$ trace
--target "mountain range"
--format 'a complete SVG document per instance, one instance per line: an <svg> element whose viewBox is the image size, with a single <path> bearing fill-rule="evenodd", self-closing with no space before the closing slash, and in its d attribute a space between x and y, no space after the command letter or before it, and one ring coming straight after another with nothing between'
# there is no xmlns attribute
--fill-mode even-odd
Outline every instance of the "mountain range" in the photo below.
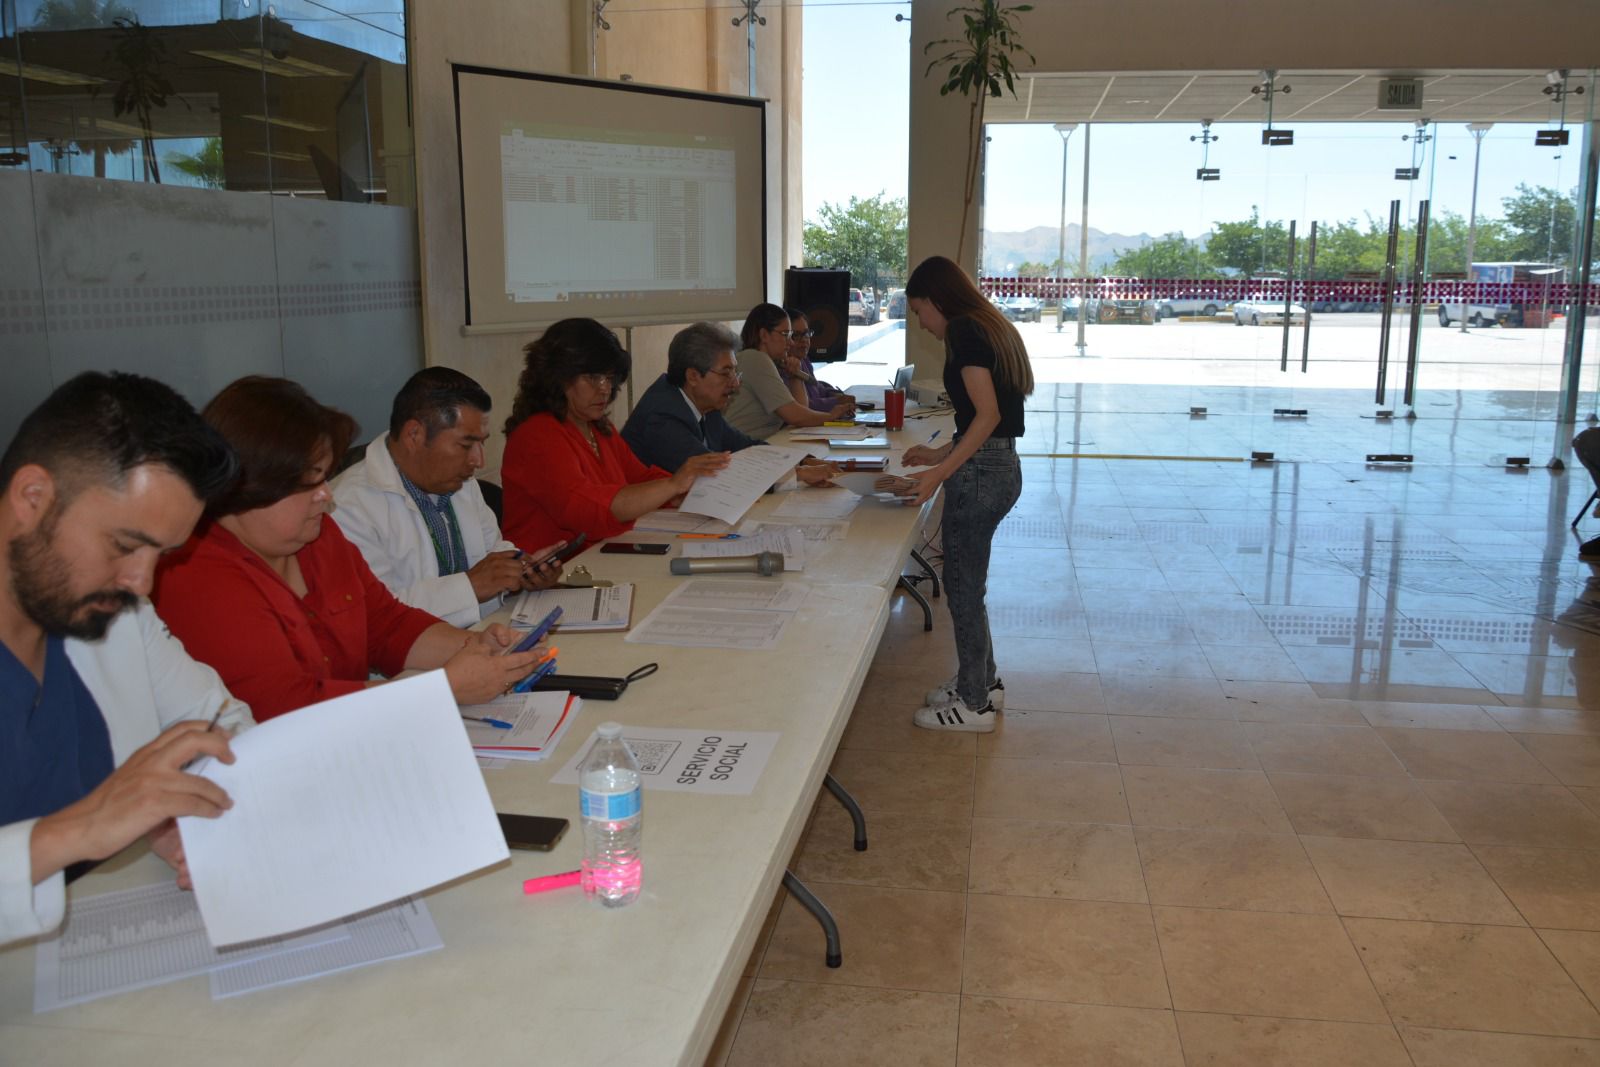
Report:
<svg viewBox="0 0 1600 1067"><path fill-rule="evenodd" d="M1057 259L1061 231L1055 226L1037 226L1021 231L1004 231L984 230L982 237L982 268L986 275L1003 275L1009 273L1006 265L1019 265L1025 262L1051 264ZM1089 226L1088 233L1088 260L1091 274L1107 266L1123 251L1140 247L1153 239L1147 234L1129 235L1103 232ZM1071 267L1077 265L1080 249L1080 225L1070 222L1066 228L1066 263Z"/></svg>

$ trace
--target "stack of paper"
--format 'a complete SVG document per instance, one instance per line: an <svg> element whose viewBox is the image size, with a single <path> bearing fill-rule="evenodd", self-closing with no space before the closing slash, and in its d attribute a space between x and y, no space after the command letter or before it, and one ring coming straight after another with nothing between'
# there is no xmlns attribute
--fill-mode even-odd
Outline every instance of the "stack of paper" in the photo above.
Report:
<svg viewBox="0 0 1600 1067"><path fill-rule="evenodd" d="M792 469L805 455L804 450L766 446L747 448L732 454L728 466L712 475L698 478L679 506L680 511L708 516L731 524L737 522L752 505L766 493L781 476Z"/></svg>
<svg viewBox="0 0 1600 1067"><path fill-rule="evenodd" d="M776 649L787 626L809 592L805 585L785 581L702 578L684 582L624 639L629 642L760 651Z"/></svg>
<svg viewBox="0 0 1600 1067"><path fill-rule="evenodd" d="M516 602L511 621L513 627L531 629L555 607L562 607L562 614L554 628L558 632L586 632L625 631L630 624L634 586L630 584L584 588L537 590L522 593Z"/></svg>
<svg viewBox="0 0 1600 1067"><path fill-rule="evenodd" d="M841 519L849 515L859 503L860 497L846 488L814 489L792 494L771 513L773 518L824 519Z"/></svg>
<svg viewBox="0 0 1600 1067"><path fill-rule="evenodd" d="M802 571L805 563L805 535L799 528L779 526L761 532L741 533L736 540L695 541L683 544L682 555L687 558L721 558L745 556L766 552L783 553L785 571Z"/></svg>
<svg viewBox="0 0 1600 1067"><path fill-rule="evenodd" d="M670 509L659 509L646 514L635 521L633 529L639 531L674 533L727 533L732 529L729 524L717 519Z"/></svg>
<svg viewBox="0 0 1600 1067"><path fill-rule="evenodd" d="M462 706L461 714L477 719L491 719L509 724L509 728L493 726L485 722L466 720L467 732L476 753L484 757L530 761L543 760L557 746L581 708L582 700L566 691L541 691L507 695L485 704Z"/></svg>

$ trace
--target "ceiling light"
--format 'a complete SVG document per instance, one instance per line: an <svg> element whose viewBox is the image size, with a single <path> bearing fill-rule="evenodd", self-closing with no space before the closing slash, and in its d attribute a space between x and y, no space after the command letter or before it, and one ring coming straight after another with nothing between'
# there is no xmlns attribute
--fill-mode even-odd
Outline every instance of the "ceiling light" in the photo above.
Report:
<svg viewBox="0 0 1600 1067"><path fill-rule="evenodd" d="M62 86L86 86L106 84L106 79L28 62L20 63L21 78L47 84ZM7 60L6 66L11 67L13 62L12 57L0 57Z"/></svg>
<svg viewBox="0 0 1600 1067"><path fill-rule="evenodd" d="M255 72L263 71L267 73L285 77L298 77L321 76L344 77L344 72L294 57L277 58L251 48L242 48L232 51L206 49L192 50L191 54L236 66Z"/></svg>
<svg viewBox="0 0 1600 1067"><path fill-rule="evenodd" d="M272 125L306 132L317 133L326 132L327 127L285 118L278 116L269 116L257 114L243 114L241 118L258 122L267 123Z"/></svg>

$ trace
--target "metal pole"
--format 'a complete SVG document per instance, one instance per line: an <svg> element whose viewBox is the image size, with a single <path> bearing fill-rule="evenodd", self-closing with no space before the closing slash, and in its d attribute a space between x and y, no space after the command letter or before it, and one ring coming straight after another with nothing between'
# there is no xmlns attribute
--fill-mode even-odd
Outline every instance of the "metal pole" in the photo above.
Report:
<svg viewBox="0 0 1600 1067"><path fill-rule="evenodd" d="M1472 264L1475 254L1476 232L1476 206L1478 194L1482 141L1493 123L1468 123L1468 129L1473 135L1475 142L1474 165L1469 226L1464 273L1465 284L1472 283ZM1467 333L1470 304L1464 289L1460 325L1460 332Z"/></svg>
<svg viewBox="0 0 1600 1067"><path fill-rule="evenodd" d="M1395 198L1391 202L1390 219L1386 252L1386 263L1383 278L1383 297L1375 401L1380 405L1386 402L1387 393L1386 382L1394 297L1398 231L1400 222L1401 201Z"/></svg>
<svg viewBox="0 0 1600 1067"><path fill-rule="evenodd" d="M1318 222L1313 219L1308 242L1308 257L1305 270L1307 297L1305 324L1303 330L1303 338L1301 372L1306 373L1308 369L1309 355L1309 336L1313 317L1309 290L1314 270L1318 230Z"/></svg>
<svg viewBox="0 0 1600 1067"><path fill-rule="evenodd" d="M1076 128L1076 123L1057 123L1054 128L1062 135L1063 154L1062 159L1061 201L1058 247L1058 257L1055 265L1056 287L1058 302L1058 311L1056 331L1060 334L1064 325L1064 292L1061 281L1061 275L1064 268L1067 187L1068 148L1071 134Z"/></svg>
<svg viewBox="0 0 1600 1067"><path fill-rule="evenodd" d="M1585 122L1582 146L1583 158L1575 234L1575 277L1578 299L1568 303L1566 333L1563 350L1562 383L1557 412L1557 422L1568 424L1575 423L1581 386L1580 378L1587 315L1592 283L1594 220L1597 204L1597 186L1600 182L1600 121ZM1558 430L1558 438L1571 430Z"/></svg>
<svg viewBox="0 0 1600 1067"><path fill-rule="evenodd" d="M1403 401L1408 408L1415 408L1415 384L1417 375L1421 326L1422 290L1425 273L1424 268L1427 252L1427 240L1431 201L1423 200L1418 204L1416 240L1413 263L1407 359Z"/></svg>
<svg viewBox="0 0 1600 1067"><path fill-rule="evenodd" d="M1079 292L1078 307L1078 332L1076 345L1080 358L1086 354L1085 330L1086 326L1087 291L1086 280L1088 276L1087 258L1088 230L1087 223L1089 200L1090 152L1092 125L1085 123L1082 206L1080 226L1080 257L1079 278L1085 281L1084 291Z"/></svg>
<svg viewBox="0 0 1600 1067"><path fill-rule="evenodd" d="M1291 219L1288 232L1288 253L1285 285L1284 318L1282 336L1282 347L1280 365L1280 372L1287 372L1293 288L1297 220Z"/></svg>

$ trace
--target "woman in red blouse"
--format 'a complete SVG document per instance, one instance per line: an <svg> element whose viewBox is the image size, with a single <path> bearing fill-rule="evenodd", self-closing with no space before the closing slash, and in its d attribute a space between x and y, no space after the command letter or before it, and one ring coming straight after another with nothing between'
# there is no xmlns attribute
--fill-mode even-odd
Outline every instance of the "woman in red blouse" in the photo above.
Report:
<svg viewBox="0 0 1600 1067"><path fill-rule="evenodd" d="M675 474L640 462L609 421L608 410L631 369L631 359L610 330L592 319L567 319L550 326L541 338L525 346L526 361L511 414L505 424L507 439L502 466L504 497L503 535L515 544L545 544L586 534L592 542L630 530L634 519L681 498L697 477L727 466L728 453L709 453L688 459Z"/></svg>
<svg viewBox="0 0 1600 1067"><path fill-rule="evenodd" d="M335 457L343 455L357 429L350 416L317 403L298 384L282 379L248 376L223 389L201 412L239 454L241 474L233 489L219 500L183 548L162 563L153 597L160 615L192 656L216 669L232 693L249 703L258 721L363 688L372 672L389 676L406 669L444 669L459 703L491 700L530 672L542 652L497 656L517 635L502 625L480 632L463 631L398 601L373 575L361 555L330 517L332 495L327 480Z"/></svg>

